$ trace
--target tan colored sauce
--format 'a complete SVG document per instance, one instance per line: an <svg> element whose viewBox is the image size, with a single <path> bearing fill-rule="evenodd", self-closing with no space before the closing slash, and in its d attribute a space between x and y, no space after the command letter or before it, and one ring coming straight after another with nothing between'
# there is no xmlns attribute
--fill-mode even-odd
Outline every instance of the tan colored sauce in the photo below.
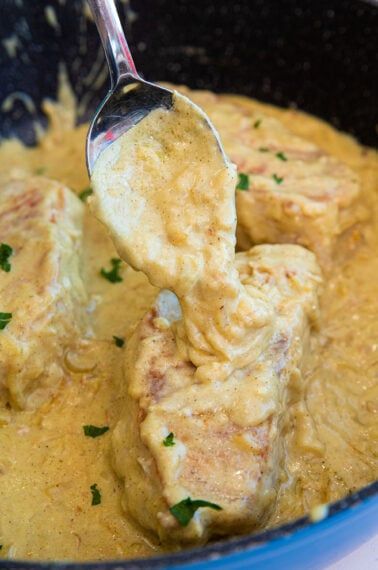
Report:
<svg viewBox="0 0 378 570"><path fill-rule="evenodd" d="M82 343L73 359L87 370L72 374L72 381L63 386L59 396L36 412L13 412L4 406L0 406L0 532L1 556L7 558L58 559L65 558L80 560L130 557L150 554L159 550L126 518L120 506L121 486L113 474L109 459L110 434L94 439L83 437L82 426L88 423L113 426L117 420L118 408L116 383L121 373L120 349L112 341L112 334L128 337L136 323L150 306L156 291L141 274L123 267L123 283L111 284L97 274L116 254L102 226L87 213L85 231L85 280L89 295L95 338ZM322 324L307 367L305 399L293 409L293 429L287 438L288 481L297 476L296 485L284 485L270 524L286 521L323 502L334 500L376 479L378 471L376 451L378 398L376 379L377 360L378 258L377 213L376 208L377 154L360 146L351 138L339 133L323 122L296 111L281 110L242 98L228 97L215 98L205 93L195 93L192 98L204 108L219 130L228 153L238 146L237 133L233 133L233 117L226 113L227 102L237 102L244 113L251 111L275 116L297 134L306 138L338 157L358 172L362 180L363 199L369 202L372 213L372 221L346 234L340 241L333 271L326 278L322 307ZM29 174L42 167L46 169L46 175L61 180L79 193L88 185L84 159L85 125L74 129L65 110L65 118L55 111L52 128L42 139L38 147L29 150L15 141L3 143L0 152L0 176L12 169ZM317 450L306 441L306 416L312 414L321 445ZM96 482L102 493L102 504L92 508L89 486Z"/></svg>
<svg viewBox="0 0 378 570"><path fill-rule="evenodd" d="M201 112L182 96L175 94L172 110L159 109L154 111L105 150L95 164L92 179L95 193L91 201L95 213L108 228L121 256L135 268L144 272L155 286L172 290L179 298L183 314L178 335L191 361L197 368L196 377L203 380L215 378L224 379L235 369L245 365L261 351L271 323L270 309L261 299L252 299L241 283L234 264L236 219L235 204L236 171L234 166L223 157L215 139Z"/></svg>

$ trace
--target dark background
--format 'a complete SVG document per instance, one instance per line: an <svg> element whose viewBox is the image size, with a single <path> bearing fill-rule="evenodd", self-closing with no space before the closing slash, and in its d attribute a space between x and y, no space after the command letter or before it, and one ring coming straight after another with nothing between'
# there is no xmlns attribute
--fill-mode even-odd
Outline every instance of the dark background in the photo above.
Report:
<svg viewBox="0 0 378 570"><path fill-rule="evenodd" d="M137 68L149 80L166 80L195 87L245 94L282 106L293 105L327 119L336 126L353 134L366 144L377 145L378 99L378 3L359 0L259 0L212 1L200 0L123 0L118 3ZM79 120L87 119L107 89L107 79L103 73L104 59L94 25L85 11L83 0L70 0L61 6L58 0L19 2L15 0L0 0L0 118L0 134L6 137L16 134L32 145L35 135L29 119L46 122L40 107L43 97L56 97L59 61L64 61L79 101ZM46 19L47 5L54 7L57 25ZM30 107L31 99L35 104L35 109ZM25 100L25 93L31 98Z"/></svg>

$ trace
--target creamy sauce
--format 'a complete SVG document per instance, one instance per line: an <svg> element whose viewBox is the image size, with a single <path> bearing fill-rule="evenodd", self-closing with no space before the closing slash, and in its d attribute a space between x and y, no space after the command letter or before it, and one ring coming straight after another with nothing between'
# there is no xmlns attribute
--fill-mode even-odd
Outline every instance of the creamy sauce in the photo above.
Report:
<svg viewBox="0 0 378 570"><path fill-rule="evenodd" d="M213 134L199 110L183 97L175 94L172 110L155 110L105 150L95 164L92 180L95 192L91 204L97 216L109 229L120 255L136 269L144 271L155 286L172 290L179 298L184 317L178 334L191 362L197 367L196 377L206 381L213 378L224 379L235 368L245 365L262 350L263 342L271 324L270 308L260 299L252 300L240 282L234 263L236 218L235 203L236 169L222 155Z"/></svg>
<svg viewBox="0 0 378 570"><path fill-rule="evenodd" d="M56 398L35 412L16 412L3 405L0 409L0 540L2 557L44 559L69 558L79 560L130 557L149 554L162 550L127 519L120 505L121 487L110 466L110 434L92 440L83 436L83 424L115 426L122 401L118 402L116 385L121 373L121 350L112 342L112 334L128 339L136 324L152 303L157 291L142 275L127 267L122 268L123 283L111 284L99 276L100 267L109 267L109 260L117 255L103 227L87 212L85 222L84 278L90 299L88 307L92 319L93 335L78 347L74 360L79 366ZM242 98L227 96L218 97L201 92L191 94L192 99L204 108L219 131L227 152L235 160L240 145L234 116L274 116L298 136L302 136L345 162L361 177L362 201L368 203L372 219L341 236L332 270L327 273L322 300L322 320L307 367L304 395L292 410L292 427L286 437L287 477L269 524L279 524L323 503L337 499L375 479L378 472L376 451L377 429L377 371L378 250L376 198L377 178L377 155L321 121L297 111L279 109ZM74 129L72 112L54 110L51 130L43 136L38 147L30 149L15 141L3 143L0 152L0 175L30 175L44 167L46 176L62 181L78 193L88 186L84 157L85 125ZM102 493L102 504L92 508L90 486L96 482ZM318 443L317 447L307 435L308 413L313 417Z"/></svg>

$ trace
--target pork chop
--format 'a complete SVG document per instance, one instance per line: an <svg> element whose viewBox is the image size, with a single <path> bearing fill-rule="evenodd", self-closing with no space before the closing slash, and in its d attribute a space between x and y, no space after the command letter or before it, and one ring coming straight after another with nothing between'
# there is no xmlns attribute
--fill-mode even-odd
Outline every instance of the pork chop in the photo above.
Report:
<svg viewBox="0 0 378 570"><path fill-rule="evenodd" d="M186 353L176 341L176 324L180 318L180 308L174 295L165 291L160 294L153 308L147 313L129 342L125 357L125 379L120 391L125 400L122 416L113 434L114 467L124 482L124 507L143 527L153 531L165 542L202 543L212 536L243 532L263 524L274 504L283 460L283 441L282 432L291 381L298 385L302 361L308 345L310 327L317 319L320 272L314 255L298 245L262 245L237 256L236 264L242 283L249 294L260 297L270 304L274 313L274 325L259 357L221 382L215 376L209 383L194 379L195 367L182 356Z"/></svg>
<svg viewBox="0 0 378 570"><path fill-rule="evenodd" d="M61 184L42 177L36 177L25 180L9 180L0 189L0 242L12 252L7 261L11 265L0 270L0 311L8 315L6 323L0 331L0 387L2 395L17 408L33 408L54 394L64 376L63 360L66 347L75 341L84 323L83 308L86 297L80 274L80 255L82 232L83 205L73 193Z"/></svg>
<svg viewBox="0 0 378 570"><path fill-rule="evenodd" d="M222 142L229 157L237 166L239 172L248 176L236 193L238 228L237 233L239 249L246 250L254 244L265 243L294 243L302 245L315 252L321 265L329 265L338 236L367 217L367 209L359 200L361 189L358 175L349 167L314 144L292 133L281 121L239 101L230 100L207 92L198 92L182 90L206 111L220 133Z"/></svg>

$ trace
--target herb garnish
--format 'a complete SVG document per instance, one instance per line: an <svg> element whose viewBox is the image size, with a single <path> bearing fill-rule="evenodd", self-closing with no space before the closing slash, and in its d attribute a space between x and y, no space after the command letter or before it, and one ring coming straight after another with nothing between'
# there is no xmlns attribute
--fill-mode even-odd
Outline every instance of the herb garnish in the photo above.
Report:
<svg viewBox="0 0 378 570"><path fill-rule="evenodd" d="M89 196L93 194L93 191L91 187L88 187L83 190L83 191L78 194L80 195L78 195L81 201L85 202Z"/></svg>
<svg viewBox="0 0 378 570"><path fill-rule="evenodd" d="M163 445L166 447L174 446L176 443L174 440L174 433L172 432L170 432L163 441Z"/></svg>
<svg viewBox="0 0 378 570"><path fill-rule="evenodd" d="M269 148L265 147L260 147L258 150L263 153L269 152Z"/></svg>
<svg viewBox="0 0 378 570"><path fill-rule="evenodd" d="M177 520L181 526L187 526L197 510L200 508L207 507L219 511L223 508L216 504L203 500L192 500L189 496L187 498L176 504L169 509L171 513Z"/></svg>
<svg viewBox="0 0 378 570"><path fill-rule="evenodd" d="M259 127L261 124L261 119L257 119L259 120L256 120L253 126L255 129L259 128Z"/></svg>
<svg viewBox="0 0 378 570"><path fill-rule="evenodd" d="M40 167L36 169L35 172L36 175L43 175L46 171L46 167Z"/></svg>
<svg viewBox="0 0 378 570"><path fill-rule="evenodd" d="M109 430L109 426L104 426L100 427L92 425L85 425L84 424L83 429L85 436L89 437L94 438L101 436Z"/></svg>
<svg viewBox="0 0 378 570"><path fill-rule="evenodd" d="M12 247L7 244L3 243L1 243L0 248L0 266L3 271L8 272L11 270L11 265L8 261L13 252L13 251Z"/></svg>
<svg viewBox="0 0 378 570"><path fill-rule="evenodd" d="M279 159L283 161L287 161L288 160L286 156L283 152L277 152L275 156Z"/></svg>
<svg viewBox="0 0 378 570"><path fill-rule="evenodd" d="M279 177L279 176L275 174L274 173L272 177L277 184L281 184L283 181L284 180L283 177Z"/></svg>
<svg viewBox="0 0 378 570"><path fill-rule="evenodd" d="M0 312L0 330L3 330L8 325L12 318L12 313L2 312Z"/></svg>
<svg viewBox="0 0 378 570"><path fill-rule="evenodd" d="M244 173L238 173L238 182L235 189L245 191L249 189L249 175Z"/></svg>
<svg viewBox="0 0 378 570"><path fill-rule="evenodd" d="M91 494L92 492L92 500L91 505L93 506L97 505L101 503L101 493L99 489L97 488L97 484L94 484L90 486Z"/></svg>
<svg viewBox="0 0 378 570"><path fill-rule="evenodd" d="M0 550L2 550L3 546L4 545L0 544Z"/></svg>
<svg viewBox="0 0 378 570"><path fill-rule="evenodd" d="M125 342L125 340L123 338L113 335L113 338L116 346L121 348L122 347L124 346Z"/></svg>
<svg viewBox="0 0 378 570"><path fill-rule="evenodd" d="M122 261L121 259L117 258L113 258L110 260L111 266L112 264L112 269L108 271L103 268L101 269L100 274L106 279L112 283L122 282L123 278L119 275L120 268Z"/></svg>

